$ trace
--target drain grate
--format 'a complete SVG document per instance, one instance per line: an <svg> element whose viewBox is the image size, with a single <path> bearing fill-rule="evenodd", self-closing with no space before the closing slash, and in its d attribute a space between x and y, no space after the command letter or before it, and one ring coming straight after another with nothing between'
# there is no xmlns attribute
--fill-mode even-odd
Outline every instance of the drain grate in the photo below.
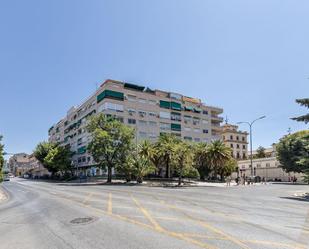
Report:
<svg viewBox="0 0 309 249"><path fill-rule="evenodd" d="M76 218L70 221L70 223L75 224L86 224L91 222L92 220L93 222L93 218L89 217L84 217L82 218Z"/></svg>

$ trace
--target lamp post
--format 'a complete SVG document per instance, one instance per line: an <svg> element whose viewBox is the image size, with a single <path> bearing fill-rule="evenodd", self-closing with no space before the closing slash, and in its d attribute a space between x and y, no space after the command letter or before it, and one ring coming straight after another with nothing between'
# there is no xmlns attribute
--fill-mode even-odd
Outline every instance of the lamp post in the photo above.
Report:
<svg viewBox="0 0 309 249"><path fill-rule="evenodd" d="M250 161L251 173L251 177L253 177L253 163L252 148L252 126L256 121L266 118L266 116L262 116L250 122L237 122L237 124L248 124L250 129Z"/></svg>

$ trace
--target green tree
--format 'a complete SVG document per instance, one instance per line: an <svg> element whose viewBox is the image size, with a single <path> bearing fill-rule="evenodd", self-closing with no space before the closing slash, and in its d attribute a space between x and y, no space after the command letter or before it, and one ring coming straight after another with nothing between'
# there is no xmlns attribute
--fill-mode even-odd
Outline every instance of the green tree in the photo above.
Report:
<svg viewBox="0 0 309 249"><path fill-rule="evenodd" d="M215 175L216 179L219 172L221 175L221 180L225 180L224 179L223 173L222 173L226 163L227 162L231 159L231 149L225 145L222 141L218 140L214 141L209 144L207 153L208 155L207 160L214 173L214 177Z"/></svg>
<svg viewBox="0 0 309 249"><path fill-rule="evenodd" d="M162 158L160 155L160 146L158 142L154 143L152 143L148 140L144 140L140 145L140 154L147 157L155 167L157 171L162 163Z"/></svg>
<svg viewBox="0 0 309 249"><path fill-rule="evenodd" d="M36 159L45 167L46 167L45 163L45 159L48 154L50 150L58 146L57 145L56 143L55 143L43 141L44 142L40 142L36 147L33 153Z"/></svg>
<svg viewBox="0 0 309 249"><path fill-rule="evenodd" d="M208 144L206 143L196 143L194 147L194 165L197 169L200 175L202 180L206 180L205 179L211 172L211 167L208 163Z"/></svg>
<svg viewBox="0 0 309 249"><path fill-rule="evenodd" d="M171 174L171 162L173 155L175 152L175 148L176 144L180 142L180 138L179 140L175 135L169 134L161 134L158 141L158 145L159 151L158 149L158 154L161 158L163 164L164 162L166 169L165 176L166 178L170 178Z"/></svg>
<svg viewBox="0 0 309 249"><path fill-rule="evenodd" d="M266 157L265 148L261 146L259 146L256 151L257 153L255 156L255 158L265 158Z"/></svg>
<svg viewBox="0 0 309 249"><path fill-rule="evenodd" d="M306 170L304 173L303 180L305 183L309 184L309 170Z"/></svg>
<svg viewBox="0 0 309 249"><path fill-rule="evenodd" d="M301 131L282 137L276 147L277 154L277 158L280 163L282 168L287 172L304 172L309 169L309 130Z"/></svg>
<svg viewBox="0 0 309 249"><path fill-rule="evenodd" d="M94 161L98 164L98 166L105 169L107 168L108 176L107 182L112 182L112 169L114 168L121 167L127 160L128 155L132 148L132 143L134 136L134 130L115 119L110 117L106 117L103 113L95 116L91 117L90 121L87 126L88 132L92 135L92 139L87 148L93 157Z"/></svg>
<svg viewBox="0 0 309 249"><path fill-rule="evenodd" d="M172 165L175 172L178 176L178 185L180 186L182 183L182 179L193 167L193 155L194 157L192 146L185 142L182 141L175 144L174 152L172 156Z"/></svg>
<svg viewBox="0 0 309 249"><path fill-rule="evenodd" d="M294 120L301 122L305 122L307 124L309 121L309 113L304 115L297 117L291 119ZM304 106L308 108L309 108L309 98L305 98L301 99L296 99L296 102L302 106Z"/></svg>
<svg viewBox="0 0 309 249"><path fill-rule="evenodd" d="M230 158L224 165L224 166L219 173L219 174L224 176L225 177L229 176L234 172L235 172L238 165L236 160L234 158Z"/></svg>
<svg viewBox="0 0 309 249"><path fill-rule="evenodd" d="M58 145L50 149L44 160L44 164L45 166L52 174L53 175L59 172L60 172L62 176L70 172L72 172L71 157L72 154L69 148L63 147Z"/></svg>

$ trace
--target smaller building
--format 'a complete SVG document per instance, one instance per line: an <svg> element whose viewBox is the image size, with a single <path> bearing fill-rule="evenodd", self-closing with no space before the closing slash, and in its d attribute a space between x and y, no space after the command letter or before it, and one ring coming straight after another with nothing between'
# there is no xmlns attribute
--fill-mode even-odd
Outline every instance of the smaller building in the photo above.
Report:
<svg viewBox="0 0 309 249"><path fill-rule="evenodd" d="M248 155L248 145L247 138L248 134L247 132L238 130L238 126L226 123L222 127L222 139L225 145L231 148L232 150L232 155L236 160L247 159Z"/></svg>
<svg viewBox="0 0 309 249"><path fill-rule="evenodd" d="M303 174L290 172L290 173L285 172L280 166L280 164L276 157L276 148L274 143L272 148L265 149L266 157L262 158L255 158L252 160L253 170L253 176L257 176L262 179L264 178L268 181L286 181L284 182L290 181L292 177L296 177L298 181L302 181ZM233 174L233 177L242 176L246 176L251 177L251 163L250 159L246 160L238 160L238 172ZM257 154L257 152L253 150L253 156Z"/></svg>

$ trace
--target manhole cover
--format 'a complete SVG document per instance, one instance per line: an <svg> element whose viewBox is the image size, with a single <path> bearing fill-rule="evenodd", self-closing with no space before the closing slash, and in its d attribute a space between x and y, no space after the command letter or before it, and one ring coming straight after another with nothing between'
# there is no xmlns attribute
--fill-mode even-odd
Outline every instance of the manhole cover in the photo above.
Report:
<svg viewBox="0 0 309 249"><path fill-rule="evenodd" d="M85 217L83 218L76 218L70 221L70 223L75 224L84 224L89 223L94 220L92 219L94 218L89 217Z"/></svg>

